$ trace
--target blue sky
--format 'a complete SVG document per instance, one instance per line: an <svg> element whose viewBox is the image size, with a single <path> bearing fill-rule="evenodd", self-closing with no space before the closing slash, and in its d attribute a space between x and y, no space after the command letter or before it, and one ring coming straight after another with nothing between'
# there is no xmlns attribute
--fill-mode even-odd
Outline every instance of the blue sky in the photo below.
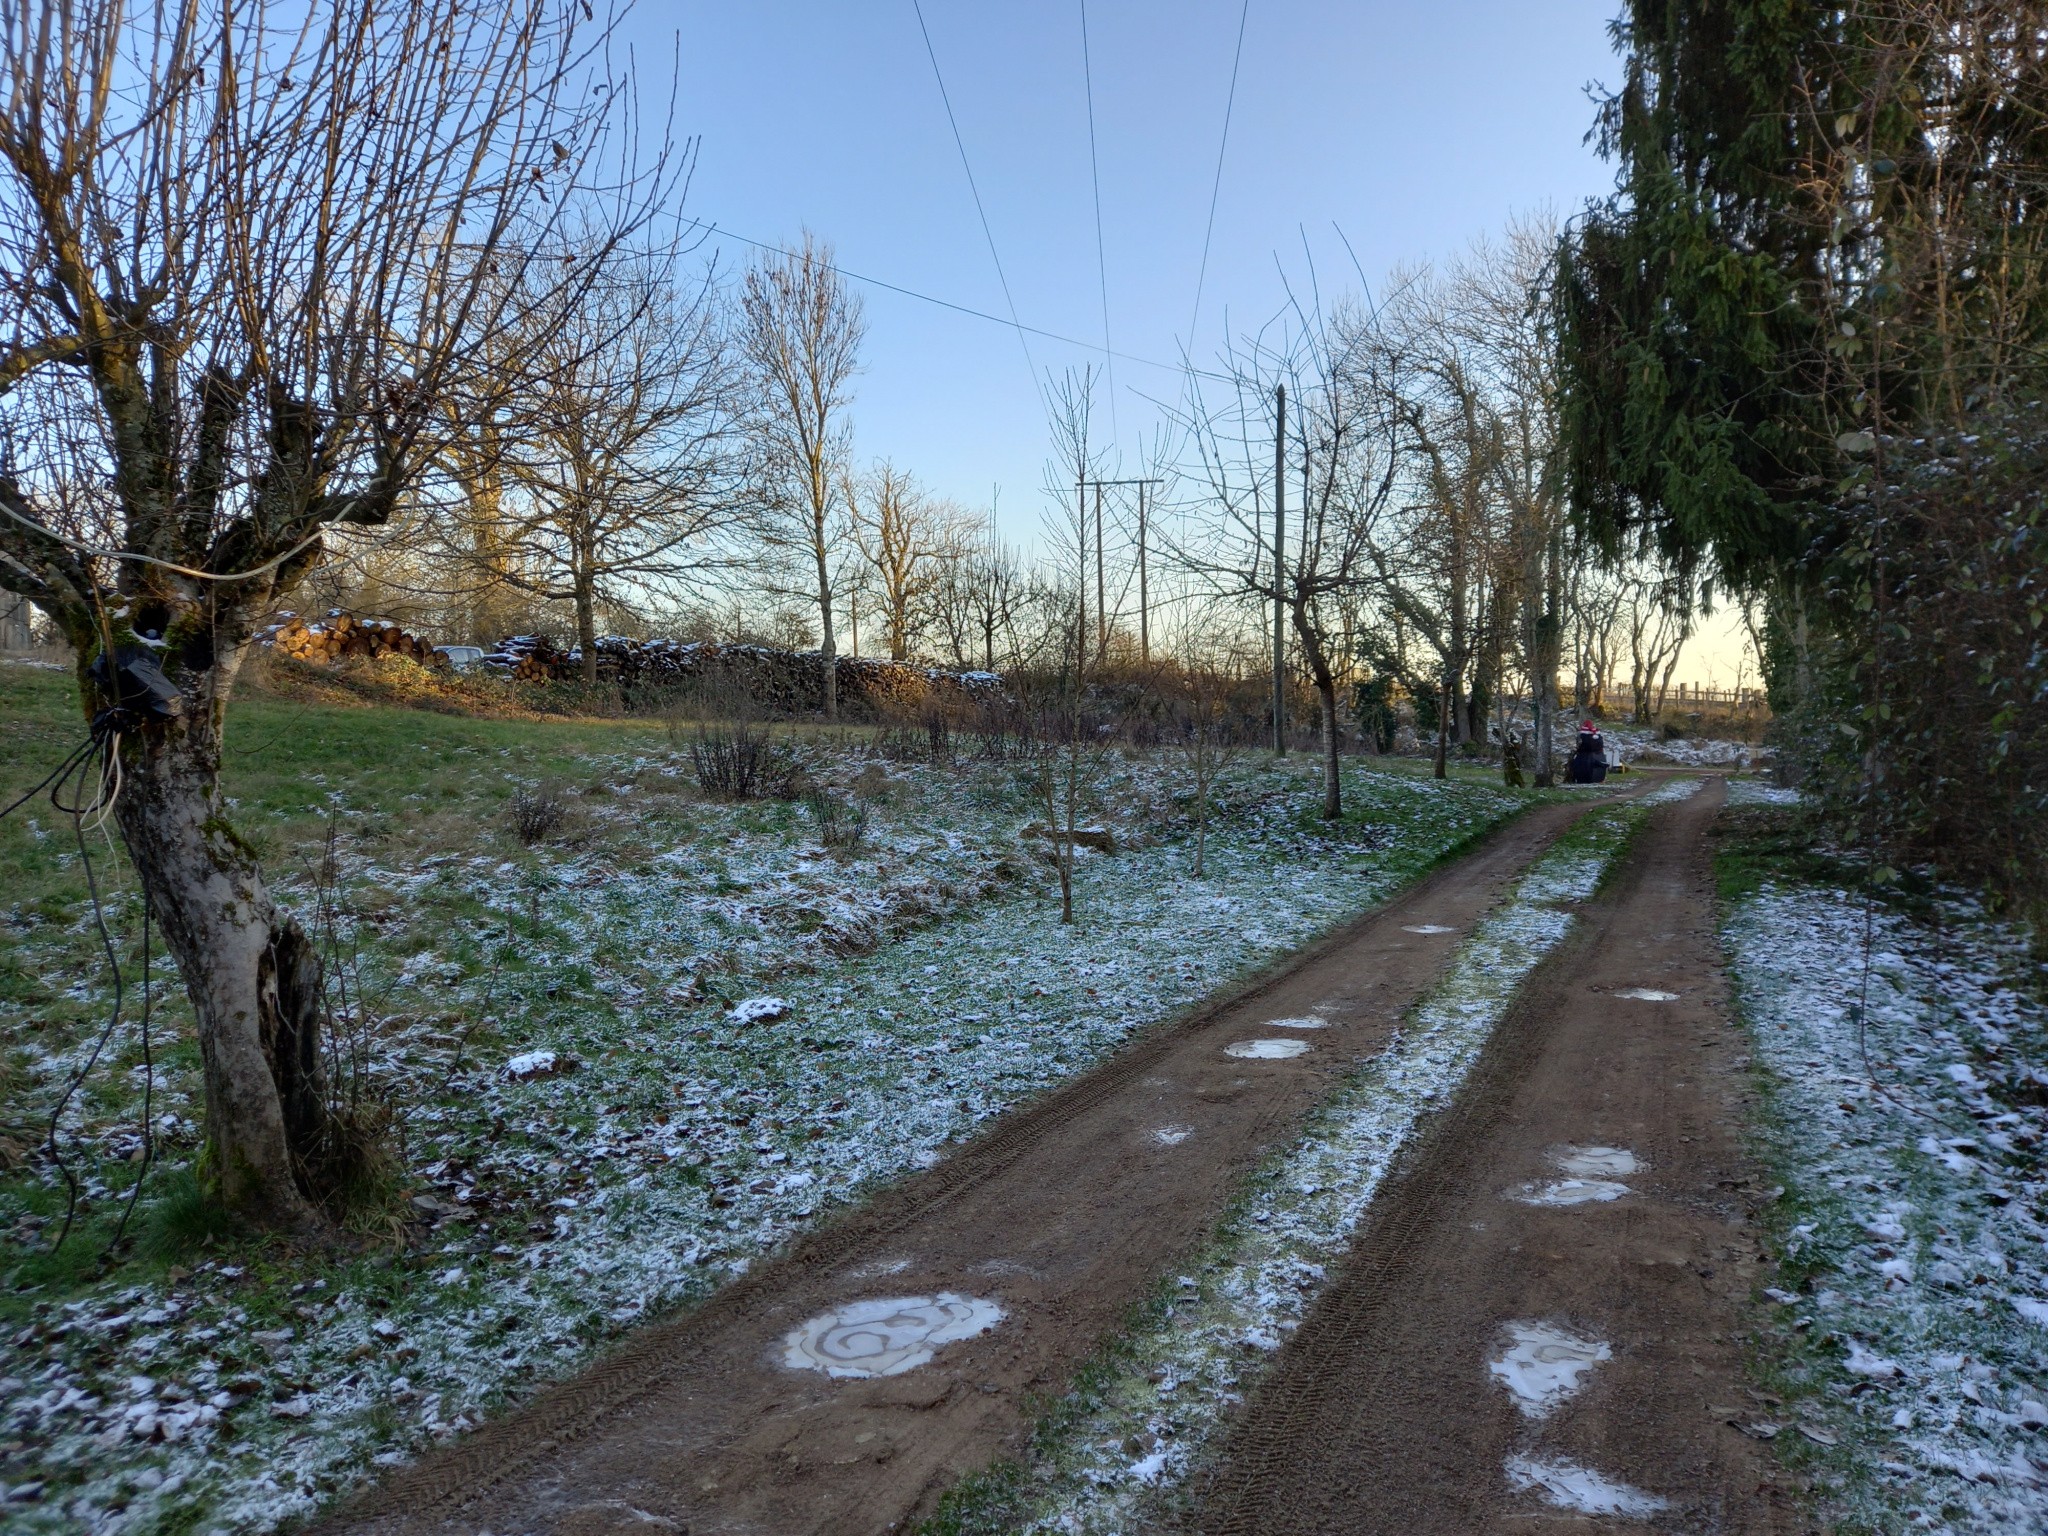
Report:
<svg viewBox="0 0 2048 1536"><path fill-rule="evenodd" d="M1198 363L1214 356L1225 330L1253 328L1282 305L1281 265L1299 283L1312 261L1323 287L1357 286L1357 267L1376 282L1394 265L1449 256L1517 211L1547 204L1567 213L1612 182L1583 140L1592 115L1585 86L1618 73L1605 31L1614 0L1447 0L1431 5L1251 0L1194 351ZM923 0L923 12L1021 320L1099 344L1105 324L1118 351L1172 363L1188 341L1241 0L1094 0L1087 8L1104 260L1099 274L1079 0L1015 5ZM645 101L661 99L677 62L676 131L702 140L686 212L760 241L789 241L805 225L831 242L843 267L996 314L1008 312L910 0L644 1L629 23ZM1040 523L1047 430L1023 350L1009 330L872 288L862 291L870 328L854 414L859 459L889 456L938 492L981 507L998 484L1005 535L1029 544ZM1177 382L1172 371L1117 361L1115 424L1128 463ZM1040 371L1088 361L1085 350L1033 337L1030 353ZM726 241L722 259L744 263L748 248Z"/></svg>

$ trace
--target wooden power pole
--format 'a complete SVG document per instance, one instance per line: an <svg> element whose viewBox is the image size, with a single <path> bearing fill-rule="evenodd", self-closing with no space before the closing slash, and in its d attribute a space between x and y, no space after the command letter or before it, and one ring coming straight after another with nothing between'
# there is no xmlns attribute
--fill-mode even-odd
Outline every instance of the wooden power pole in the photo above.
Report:
<svg viewBox="0 0 2048 1536"><path fill-rule="evenodd" d="M1286 754L1285 663L1284 494L1286 473L1285 456L1285 384L1276 385L1275 475L1274 488L1275 499L1273 544L1274 566L1273 652L1273 749L1278 757Z"/></svg>

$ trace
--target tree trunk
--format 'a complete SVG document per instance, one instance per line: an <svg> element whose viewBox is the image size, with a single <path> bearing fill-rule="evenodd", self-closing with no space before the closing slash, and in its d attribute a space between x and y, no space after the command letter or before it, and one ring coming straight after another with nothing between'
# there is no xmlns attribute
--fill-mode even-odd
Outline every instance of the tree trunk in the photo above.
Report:
<svg viewBox="0 0 2048 1536"><path fill-rule="evenodd" d="M837 720L838 707L836 662L837 656L833 617L833 607L827 548L822 538L813 546L817 564L818 594L821 618L821 644L822 698L825 718L829 721Z"/></svg>
<svg viewBox="0 0 2048 1536"><path fill-rule="evenodd" d="M598 679L598 659L595 643L595 597L593 580L586 566L577 571L574 578L574 597L578 643L580 650L580 674L584 682L594 684Z"/></svg>
<svg viewBox="0 0 2048 1536"><path fill-rule="evenodd" d="M276 909L252 853L221 815L217 786L218 742L211 721L179 721L130 737L123 744L125 780L115 811L128 850L193 1004L203 1068L207 1140L205 1167L214 1195L226 1206L273 1228L309 1230L321 1223L305 1192L310 1161L317 1156L326 1131L326 1088L321 1058L322 968L318 952L293 919Z"/></svg>
<svg viewBox="0 0 2048 1536"><path fill-rule="evenodd" d="M1342 811L1337 705L1335 680L1327 671L1318 669L1317 688L1322 715L1324 800L1322 815L1325 820L1333 821L1341 819Z"/></svg>

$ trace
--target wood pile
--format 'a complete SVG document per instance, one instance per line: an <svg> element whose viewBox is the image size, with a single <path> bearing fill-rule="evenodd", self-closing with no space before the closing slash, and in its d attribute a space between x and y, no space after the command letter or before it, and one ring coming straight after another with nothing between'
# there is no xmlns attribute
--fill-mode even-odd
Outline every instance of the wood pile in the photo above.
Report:
<svg viewBox="0 0 2048 1536"><path fill-rule="evenodd" d="M257 635L258 642L292 659L318 665L330 665L344 658L377 659L393 655L431 666L447 663L426 639L409 633L391 620L358 617L336 608L310 621L296 614L284 613Z"/></svg>
<svg viewBox="0 0 2048 1536"><path fill-rule="evenodd" d="M823 708L822 670L819 654L754 645L605 636L595 640L598 680L629 690L640 687L707 687L745 695L756 706L773 713L807 713ZM1001 694L1002 678L987 672L956 673L882 660L841 656L835 662L841 707L880 718L904 716L935 699L951 703ZM543 637L528 635L504 639L483 659L486 666L518 681L571 680L581 677L582 647L560 649Z"/></svg>

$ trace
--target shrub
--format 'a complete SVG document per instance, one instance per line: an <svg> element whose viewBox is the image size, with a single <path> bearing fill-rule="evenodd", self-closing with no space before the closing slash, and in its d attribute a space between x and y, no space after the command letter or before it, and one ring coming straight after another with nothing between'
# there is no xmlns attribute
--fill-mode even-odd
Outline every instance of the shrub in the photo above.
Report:
<svg viewBox="0 0 2048 1536"><path fill-rule="evenodd" d="M809 792L805 797L806 804L818 827L821 842L827 849L842 850L859 846L864 840L868 826L870 809L865 799L850 803L839 799L827 791L820 789Z"/></svg>
<svg viewBox="0 0 2048 1536"><path fill-rule="evenodd" d="M792 799L800 790L801 770L792 754L764 729L744 721L699 726L689 750L694 771L702 791L719 799L744 800L765 797Z"/></svg>
<svg viewBox="0 0 2048 1536"><path fill-rule="evenodd" d="M514 831L523 845L530 846L551 836L560 829L566 817L566 805L558 789L551 785L544 784L531 788L521 788L515 791L511 804L511 816Z"/></svg>

